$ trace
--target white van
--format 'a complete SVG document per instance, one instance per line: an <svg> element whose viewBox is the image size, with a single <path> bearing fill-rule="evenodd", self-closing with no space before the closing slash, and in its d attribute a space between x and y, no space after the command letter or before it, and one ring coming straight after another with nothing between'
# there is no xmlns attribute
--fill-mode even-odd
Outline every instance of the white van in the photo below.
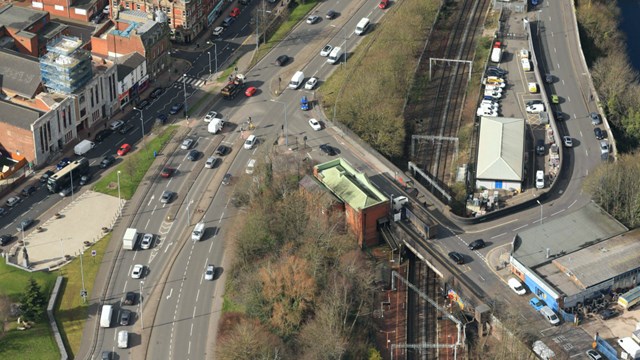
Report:
<svg viewBox="0 0 640 360"><path fill-rule="evenodd" d="M113 306L111 305L103 305L101 314L100 323L100 327L104 328L108 328L111 326L111 322L113 310Z"/></svg>
<svg viewBox="0 0 640 360"><path fill-rule="evenodd" d="M195 227L192 233L192 240L195 241L200 241L202 238L206 230L205 227L205 223L198 223Z"/></svg>
<svg viewBox="0 0 640 360"><path fill-rule="evenodd" d="M302 85L304 81L304 76L305 78L303 71L297 71L292 77L288 87L290 89L297 89Z"/></svg>
<svg viewBox="0 0 640 360"><path fill-rule="evenodd" d="M366 18L362 18L357 25L355 30L355 34L357 35L361 35L365 33L368 28L370 24L370 19Z"/></svg>
<svg viewBox="0 0 640 360"><path fill-rule="evenodd" d="M251 150L257 141L257 137L254 135L250 135L246 140L244 144L244 149Z"/></svg>
<svg viewBox="0 0 640 360"><path fill-rule="evenodd" d="M550 324L555 325L556 325L560 324L560 320L556 314L552 309L547 306L543 306L540 310L540 313L548 320Z"/></svg>
<svg viewBox="0 0 640 360"><path fill-rule="evenodd" d="M245 172L248 174L253 174L255 169L256 160L254 159L250 159L247 164L247 166Z"/></svg>
<svg viewBox="0 0 640 360"><path fill-rule="evenodd" d="M339 47L335 47L331 52L328 57L327 59L327 63L334 64L340 60L342 56L342 49Z"/></svg>
<svg viewBox="0 0 640 360"><path fill-rule="evenodd" d="M128 331L124 330L123 330L118 333L117 342L118 348L125 349L128 347Z"/></svg>
<svg viewBox="0 0 640 360"><path fill-rule="evenodd" d="M523 71L531 71L531 62L527 59L523 58L522 60L521 58L521 64Z"/></svg>

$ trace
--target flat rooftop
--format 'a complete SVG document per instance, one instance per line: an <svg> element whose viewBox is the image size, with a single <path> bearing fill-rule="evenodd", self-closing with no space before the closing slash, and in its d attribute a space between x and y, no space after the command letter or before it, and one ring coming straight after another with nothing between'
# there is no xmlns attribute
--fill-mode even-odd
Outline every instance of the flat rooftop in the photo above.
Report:
<svg viewBox="0 0 640 360"><path fill-rule="evenodd" d="M0 25L8 27L8 28L24 30L47 15L47 12L23 7L8 5L0 7Z"/></svg>
<svg viewBox="0 0 640 360"><path fill-rule="evenodd" d="M540 267L535 271L545 278L548 282L568 296L574 295L586 289L599 284L624 273L640 268L640 229L636 229L592 245L588 247L555 259L550 263Z"/></svg>
<svg viewBox="0 0 640 360"><path fill-rule="evenodd" d="M593 203L589 203L580 209L567 215L550 220L538 226L532 227L517 234L513 247L512 256L525 266L538 272L538 267L548 264L555 259L588 247L601 241L626 232L628 229L621 224L608 214ZM550 256L547 258L547 250Z"/></svg>

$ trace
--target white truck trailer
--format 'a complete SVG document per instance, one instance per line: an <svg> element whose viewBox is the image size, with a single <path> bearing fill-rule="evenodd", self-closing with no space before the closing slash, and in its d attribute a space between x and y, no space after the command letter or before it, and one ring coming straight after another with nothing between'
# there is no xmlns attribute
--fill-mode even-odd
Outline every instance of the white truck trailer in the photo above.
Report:
<svg viewBox="0 0 640 360"><path fill-rule="evenodd" d="M208 132L214 134L219 133L217 132L221 131L224 126L224 120L220 118L214 118L209 122L208 127Z"/></svg>
<svg viewBox="0 0 640 360"><path fill-rule="evenodd" d="M123 237L123 249L128 250L134 250L138 238L138 234L137 229L132 228L127 228Z"/></svg>
<svg viewBox="0 0 640 360"><path fill-rule="evenodd" d="M89 140L84 139L86 140L83 140L74 147L74 153L79 156L83 155L90 150L95 147L95 143Z"/></svg>

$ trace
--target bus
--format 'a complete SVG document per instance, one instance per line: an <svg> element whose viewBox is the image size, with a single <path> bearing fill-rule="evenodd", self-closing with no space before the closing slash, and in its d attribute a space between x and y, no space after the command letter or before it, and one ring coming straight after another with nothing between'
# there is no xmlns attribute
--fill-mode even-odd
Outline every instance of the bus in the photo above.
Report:
<svg viewBox="0 0 640 360"><path fill-rule="evenodd" d="M72 182L78 182L82 176L87 174L89 171L89 161L85 158L81 158L74 161L48 178L47 185L49 192L53 193L57 193L66 188L70 187Z"/></svg>

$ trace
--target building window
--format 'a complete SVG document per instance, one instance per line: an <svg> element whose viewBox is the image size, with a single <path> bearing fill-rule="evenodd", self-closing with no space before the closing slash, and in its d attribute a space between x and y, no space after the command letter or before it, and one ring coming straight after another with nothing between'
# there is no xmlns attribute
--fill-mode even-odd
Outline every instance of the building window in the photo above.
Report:
<svg viewBox="0 0 640 360"><path fill-rule="evenodd" d="M85 108L81 110L80 113L80 117L83 118L86 116L86 108Z"/></svg>
<svg viewBox="0 0 640 360"><path fill-rule="evenodd" d="M85 101L85 97L83 93L79 98L79 104L83 104Z"/></svg>
<svg viewBox="0 0 640 360"><path fill-rule="evenodd" d="M126 9L130 9L130 6L128 2L125 2L125 7Z"/></svg>
<svg viewBox="0 0 640 360"><path fill-rule="evenodd" d="M140 10L141 9L141 5L139 3L137 4L136 5L137 10Z"/></svg>

